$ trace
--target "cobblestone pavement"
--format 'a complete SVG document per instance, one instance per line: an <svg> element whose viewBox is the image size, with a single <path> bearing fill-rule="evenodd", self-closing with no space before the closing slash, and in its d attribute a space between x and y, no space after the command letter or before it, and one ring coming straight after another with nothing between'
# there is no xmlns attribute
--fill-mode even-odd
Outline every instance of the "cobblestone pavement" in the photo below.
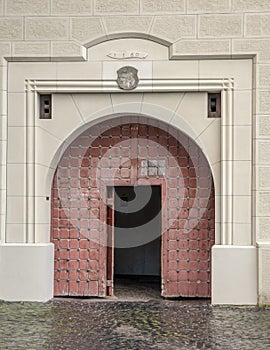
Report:
<svg viewBox="0 0 270 350"><path fill-rule="evenodd" d="M93 350L105 350L109 349L126 350L160 349L164 350L189 349L261 349L265 350L270 348L270 309L251 307L212 307L208 300L164 300L155 294L154 299L144 296L141 301L140 294L135 302L136 296L120 294L125 289L118 286L118 297L105 299L56 299L45 304L35 303L12 303L0 302L0 349L21 349L34 350L38 349Z"/></svg>

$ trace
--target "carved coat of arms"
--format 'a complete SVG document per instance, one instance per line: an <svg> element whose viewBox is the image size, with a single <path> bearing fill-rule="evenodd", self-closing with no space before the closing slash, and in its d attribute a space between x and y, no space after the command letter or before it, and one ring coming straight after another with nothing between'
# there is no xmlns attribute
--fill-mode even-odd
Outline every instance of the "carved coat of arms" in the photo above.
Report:
<svg viewBox="0 0 270 350"><path fill-rule="evenodd" d="M118 75L117 80L118 87L124 90L131 90L135 89L138 85L139 81L138 74L138 70L135 68L131 66L127 66L120 68L117 72Z"/></svg>

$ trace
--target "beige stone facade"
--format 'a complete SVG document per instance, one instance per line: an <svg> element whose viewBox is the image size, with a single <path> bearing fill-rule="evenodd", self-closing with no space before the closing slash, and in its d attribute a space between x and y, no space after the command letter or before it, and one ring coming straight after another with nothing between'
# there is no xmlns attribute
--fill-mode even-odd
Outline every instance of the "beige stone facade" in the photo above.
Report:
<svg viewBox="0 0 270 350"><path fill-rule="evenodd" d="M1 199L0 218L0 285L6 280L5 288L0 287L0 299L15 300L49 300L52 296L52 288L42 287L39 291L34 287L45 278L52 284L52 247L50 243L50 203L44 199L50 196L51 180L63 147L87 127L101 119L121 113L138 113L166 121L190 135L201 147L209 161L215 182L216 196L216 245L213 249L213 303L250 304L270 304L270 110L270 4L268 0L81 0L0 0L0 97L1 103L0 148L0 195ZM128 64L135 66L139 71L141 82L135 92L122 94L115 82L116 70ZM223 98L223 114L221 119L209 122L203 112L200 116L196 105L205 110L208 91L221 91ZM50 122L39 120L37 111L38 93L53 93L54 118ZM134 51L148 53L145 59L113 59L107 56L111 52ZM7 267L21 263L26 272L21 281L29 285L29 290L14 291L14 280L21 277L16 269ZM26 257L32 255L36 270L31 278L31 261ZM182 104L178 101L180 92L186 94ZM87 98L94 93L94 100Z"/></svg>

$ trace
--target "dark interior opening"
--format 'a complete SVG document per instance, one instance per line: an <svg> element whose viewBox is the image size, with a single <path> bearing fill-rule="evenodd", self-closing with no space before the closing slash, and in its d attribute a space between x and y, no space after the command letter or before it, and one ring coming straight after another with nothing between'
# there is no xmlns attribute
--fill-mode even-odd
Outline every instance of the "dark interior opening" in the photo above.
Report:
<svg viewBox="0 0 270 350"><path fill-rule="evenodd" d="M114 196L114 264L115 290L117 295L117 286L122 285L137 287L141 284L145 288L148 284L150 288L158 288L160 293L161 265L161 186L116 186Z"/></svg>

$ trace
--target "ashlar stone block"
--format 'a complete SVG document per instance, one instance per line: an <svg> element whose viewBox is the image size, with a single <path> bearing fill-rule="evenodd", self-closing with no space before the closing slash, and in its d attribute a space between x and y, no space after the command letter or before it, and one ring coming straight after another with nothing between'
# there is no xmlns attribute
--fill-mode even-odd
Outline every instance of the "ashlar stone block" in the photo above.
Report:
<svg viewBox="0 0 270 350"><path fill-rule="evenodd" d="M259 189L270 189L270 167L259 167L258 170L258 183Z"/></svg>
<svg viewBox="0 0 270 350"><path fill-rule="evenodd" d="M217 55L224 54L229 54L230 52L230 40L181 40L174 44L173 55L207 55L212 54L210 55L219 54Z"/></svg>
<svg viewBox="0 0 270 350"><path fill-rule="evenodd" d="M228 12L230 9L230 0L187 0L187 13L219 13Z"/></svg>
<svg viewBox="0 0 270 350"><path fill-rule="evenodd" d="M200 16L199 21L199 37L221 37L219 38L228 37L237 37L242 35L242 15L231 15L223 14L221 15L204 15Z"/></svg>
<svg viewBox="0 0 270 350"><path fill-rule="evenodd" d="M33 57L40 57L45 56L49 57L50 53L50 43L48 42L14 42L13 44L13 48L12 53L13 57L26 57L24 58Z"/></svg>
<svg viewBox="0 0 270 350"><path fill-rule="evenodd" d="M58 58L62 58L64 59L66 57L73 58L73 60L84 60L86 57L86 48L76 43L72 42L52 42L51 47L51 54L52 58L56 59Z"/></svg>
<svg viewBox="0 0 270 350"><path fill-rule="evenodd" d="M268 217L259 217L257 218L258 222L257 239L258 240L270 240L270 218Z"/></svg>
<svg viewBox="0 0 270 350"><path fill-rule="evenodd" d="M269 0L232 0L232 10L234 11L243 12L262 11L266 11L270 9L270 5Z"/></svg>
<svg viewBox="0 0 270 350"><path fill-rule="evenodd" d="M258 124L258 134L259 138L261 136L266 137L270 137L270 115L259 115L261 116L257 116Z"/></svg>
<svg viewBox="0 0 270 350"><path fill-rule="evenodd" d="M75 18L75 17L71 19L71 38L76 40L80 42L87 42L95 39L98 37L105 35L104 29L103 29L100 18L94 18L89 17L85 18Z"/></svg>
<svg viewBox="0 0 270 350"><path fill-rule="evenodd" d="M263 164L269 164L270 166L270 151L269 153L270 147L270 142L268 141L259 141L257 145L258 151L258 157L257 159L258 163Z"/></svg>
<svg viewBox="0 0 270 350"><path fill-rule="evenodd" d="M36 0L32 1L26 0L6 0L6 14L9 15L14 15L18 16L27 15L49 15L50 7L50 0Z"/></svg>
<svg viewBox="0 0 270 350"><path fill-rule="evenodd" d="M161 0L141 0L141 13L184 13L185 9L185 1L183 0L165 0L167 1Z"/></svg>
<svg viewBox="0 0 270 350"><path fill-rule="evenodd" d="M92 0L52 0L52 15L73 15L77 14L81 16L84 15L92 15Z"/></svg>
<svg viewBox="0 0 270 350"><path fill-rule="evenodd" d="M170 42L174 42L183 38L191 38L196 36L196 16L164 16L160 17L156 17L151 34L156 35L154 36L160 37Z"/></svg>
<svg viewBox="0 0 270 350"><path fill-rule="evenodd" d="M244 53L246 54L257 55L257 62L270 62L270 40L268 39L261 39L257 38L259 39L251 39L233 40L232 53L235 54Z"/></svg>
<svg viewBox="0 0 270 350"><path fill-rule="evenodd" d="M69 22L67 18L39 17L41 18L26 18L26 39L33 40L68 40L68 24Z"/></svg>
<svg viewBox="0 0 270 350"><path fill-rule="evenodd" d="M6 57L11 55L11 43L7 43L3 42L4 43L0 43L0 56L2 56Z"/></svg>
<svg viewBox="0 0 270 350"><path fill-rule="evenodd" d="M107 31L109 35L114 33L121 32L123 33L128 32L137 32L148 33L151 25L152 17L148 16L138 17L140 16L129 16L125 17L121 16L112 16L104 18L104 21Z"/></svg>
<svg viewBox="0 0 270 350"><path fill-rule="evenodd" d="M270 91L259 91L258 96L258 109L259 113L265 114L269 114L270 112Z"/></svg>
<svg viewBox="0 0 270 350"><path fill-rule="evenodd" d="M233 40L232 53L235 54L239 54L244 53L246 54L257 55L257 61L260 62L270 62L270 40L268 39L261 39L257 38L259 39L249 39Z"/></svg>
<svg viewBox="0 0 270 350"><path fill-rule="evenodd" d="M266 192L258 192L257 202L258 208L258 215L265 216L269 216L270 214L270 192L268 191Z"/></svg>
<svg viewBox="0 0 270 350"><path fill-rule="evenodd" d="M138 14L139 10L139 0L127 0L129 1L123 0L96 0L95 3L95 14L101 14L105 15L108 14L110 15L115 14Z"/></svg>
<svg viewBox="0 0 270 350"><path fill-rule="evenodd" d="M256 15L251 14L253 15L247 15L246 18L246 24L245 35L248 36L269 36L270 34L270 14L254 14ZM269 4L269 9L270 7L270 2Z"/></svg>
<svg viewBox="0 0 270 350"><path fill-rule="evenodd" d="M23 39L23 23L22 18L0 18L0 40L19 40Z"/></svg>
<svg viewBox="0 0 270 350"><path fill-rule="evenodd" d="M270 65L258 65L258 73L257 86L267 88L265 87L270 88Z"/></svg>

